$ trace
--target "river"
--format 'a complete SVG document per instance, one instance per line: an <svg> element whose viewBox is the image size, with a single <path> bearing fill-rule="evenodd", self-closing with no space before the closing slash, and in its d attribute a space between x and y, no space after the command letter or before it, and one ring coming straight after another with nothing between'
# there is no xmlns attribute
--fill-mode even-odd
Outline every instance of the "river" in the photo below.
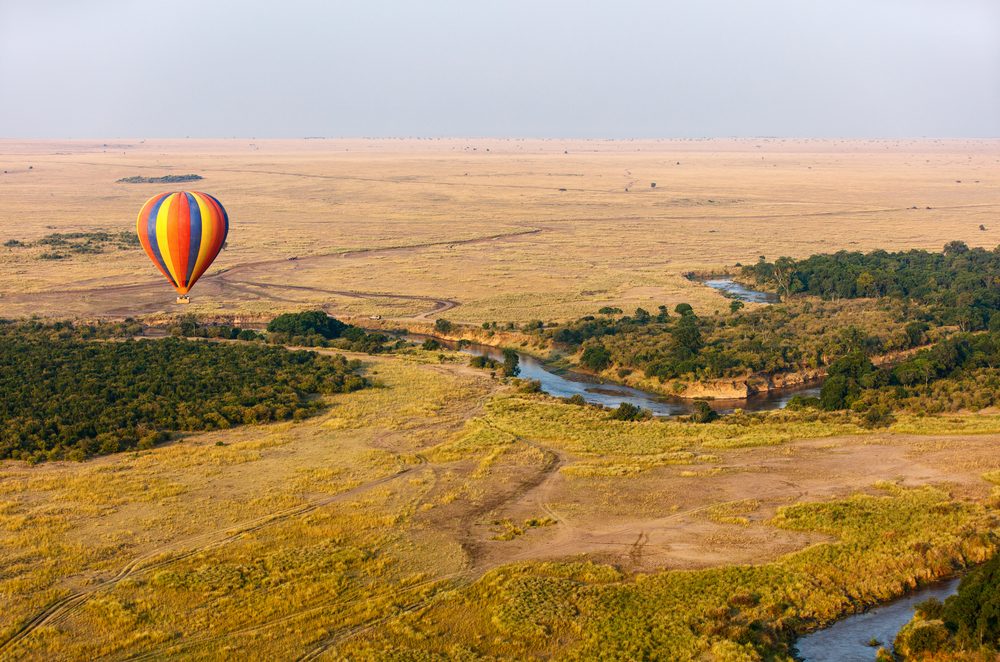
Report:
<svg viewBox="0 0 1000 662"><path fill-rule="evenodd" d="M590 375L569 371L557 375L535 357L519 352L520 378L537 380L546 394L563 398L580 395L589 403L614 408L623 403L628 403L650 411L657 416L687 415L692 411L692 400L674 398L618 384L602 382ZM710 406L720 414L732 413L736 408L748 411L764 411L784 408L793 396L814 397L820 394L820 385L814 383L757 395L744 399L709 401ZM699 281L726 294L729 298L756 303L776 303L779 297L772 293L749 289L727 277L717 277ZM478 356L484 356L503 361L503 349L481 344L465 344L434 338L444 346ZM413 340L421 341L431 336L409 336Z"/></svg>
<svg viewBox="0 0 1000 662"><path fill-rule="evenodd" d="M865 612L847 617L826 628L804 635L795 644L798 658L806 662L870 662L875 659L877 648L869 645L873 638L889 649L897 633L913 616L916 605L932 597L942 600L956 592L961 578L955 578L950 580L929 586Z"/></svg>
<svg viewBox="0 0 1000 662"><path fill-rule="evenodd" d="M717 290L718 290L728 297L746 302L770 304L780 302L779 298L775 293L754 290L750 289L728 277L716 277L697 281Z"/></svg>
<svg viewBox="0 0 1000 662"><path fill-rule="evenodd" d="M614 408L623 403L628 403L650 411L657 416L687 415L692 411L692 400L674 398L618 384L603 382L587 374L569 371L558 374L552 371L538 359L530 355L518 352L520 372L519 377L538 381L543 391L552 396L564 398L579 394L588 403ZM721 414L732 413L736 408L748 411L760 411L784 408L792 396L797 395L808 397L819 395L820 385L811 384L758 395L745 399L708 401L711 407ZM484 356L503 361L503 350L494 346L479 344L464 344L460 347L458 342L434 338L443 346L477 356ZM408 338L421 342L429 337L413 335Z"/></svg>

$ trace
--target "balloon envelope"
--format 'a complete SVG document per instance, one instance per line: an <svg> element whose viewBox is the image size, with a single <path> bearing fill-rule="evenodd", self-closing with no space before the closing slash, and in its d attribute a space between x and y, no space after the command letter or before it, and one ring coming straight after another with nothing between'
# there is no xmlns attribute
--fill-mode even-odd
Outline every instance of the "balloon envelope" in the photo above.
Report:
<svg viewBox="0 0 1000 662"><path fill-rule="evenodd" d="M198 192L172 192L159 194L151 198L143 205L137 220L137 231L140 242L149 257L179 293L185 295L216 258L228 236L229 222L227 213L217 199L210 195Z"/></svg>

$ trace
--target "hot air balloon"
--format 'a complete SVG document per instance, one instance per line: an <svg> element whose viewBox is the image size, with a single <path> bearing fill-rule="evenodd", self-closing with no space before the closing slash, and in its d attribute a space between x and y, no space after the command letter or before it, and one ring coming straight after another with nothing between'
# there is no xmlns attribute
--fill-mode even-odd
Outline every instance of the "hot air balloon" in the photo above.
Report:
<svg viewBox="0 0 1000 662"><path fill-rule="evenodd" d="M158 194L147 201L139 213L137 221L137 231L140 242L146 253L179 294L177 303L189 303L188 292L216 258L227 238L229 226L228 214L215 197L202 192L171 192Z"/></svg>

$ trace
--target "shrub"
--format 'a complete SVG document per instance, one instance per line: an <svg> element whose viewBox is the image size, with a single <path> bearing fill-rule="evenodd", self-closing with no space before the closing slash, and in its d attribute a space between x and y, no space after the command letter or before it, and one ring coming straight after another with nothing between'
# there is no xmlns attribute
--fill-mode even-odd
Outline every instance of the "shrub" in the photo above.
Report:
<svg viewBox="0 0 1000 662"><path fill-rule="evenodd" d="M794 395L789 400L786 405L786 408L793 411L811 408L815 409L820 408L821 404L820 398L812 396Z"/></svg>
<svg viewBox="0 0 1000 662"><path fill-rule="evenodd" d="M500 368L500 363L486 356L474 356L470 358L469 365L475 368L494 370Z"/></svg>
<svg viewBox="0 0 1000 662"><path fill-rule="evenodd" d="M542 393L541 382L538 380L524 380L520 385L518 390L523 393Z"/></svg>
<svg viewBox="0 0 1000 662"><path fill-rule="evenodd" d="M585 348L581 357L581 363L586 367L596 372L599 372L607 368L611 362L611 357L610 353L604 345L598 343Z"/></svg>
<svg viewBox="0 0 1000 662"><path fill-rule="evenodd" d="M895 422L895 418L892 414L891 410L888 406L875 404L868 408L862 415L862 426L870 429L887 427Z"/></svg>
<svg viewBox="0 0 1000 662"><path fill-rule="evenodd" d="M621 402L619 406L610 413L609 418L613 420L630 421L638 421L645 420L651 417L651 413L647 410L641 408L626 402Z"/></svg>
<svg viewBox="0 0 1000 662"><path fill-rule="evenodd" d="M709 423L719 418L718 414L706 401L698 400L694 402L692 414L690 416L690 420L695 423Z"/></svg>

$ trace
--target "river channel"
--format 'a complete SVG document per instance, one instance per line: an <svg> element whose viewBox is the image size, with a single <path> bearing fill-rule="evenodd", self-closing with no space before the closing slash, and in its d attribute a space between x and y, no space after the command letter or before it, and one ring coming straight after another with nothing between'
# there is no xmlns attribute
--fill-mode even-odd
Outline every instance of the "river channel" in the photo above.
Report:
<svg viewBox="0 0 1000 662"><path fill-rule="evenodd" d="M870 662L875 659L877 648L869 645L874 641L890 649L897 633L913 616L916 605L932 597L942 600L956 592L960 579L956 578L926 587L893 601L880 605L865 612L847 617L828 627L803 636L795 644L800 659L806 662Z"/></svg>
<svg viewBox="0 0 1000 662"><path fill-rule="evenodd" d="M692 411L692 400L674 398L618 384L603 382L590 375L571 371L555 372L534 356L518 351L520 378L539 381L542 391L552 396L565 398L580 394L588 403L614 408L623 403L628 403L650 411L657 416L687 415ZM757 395L744 399L707 401L718 413L732 413L736 408L748 411L762 411L784 408L793 395L815 396L819 394L820 386L815 383ZM472 355L489 357L499 361L503 361L503 349L489 345L461 343L435 338L442 346ZM411 335L410 340L422 341L430 336Z"/></svg>

